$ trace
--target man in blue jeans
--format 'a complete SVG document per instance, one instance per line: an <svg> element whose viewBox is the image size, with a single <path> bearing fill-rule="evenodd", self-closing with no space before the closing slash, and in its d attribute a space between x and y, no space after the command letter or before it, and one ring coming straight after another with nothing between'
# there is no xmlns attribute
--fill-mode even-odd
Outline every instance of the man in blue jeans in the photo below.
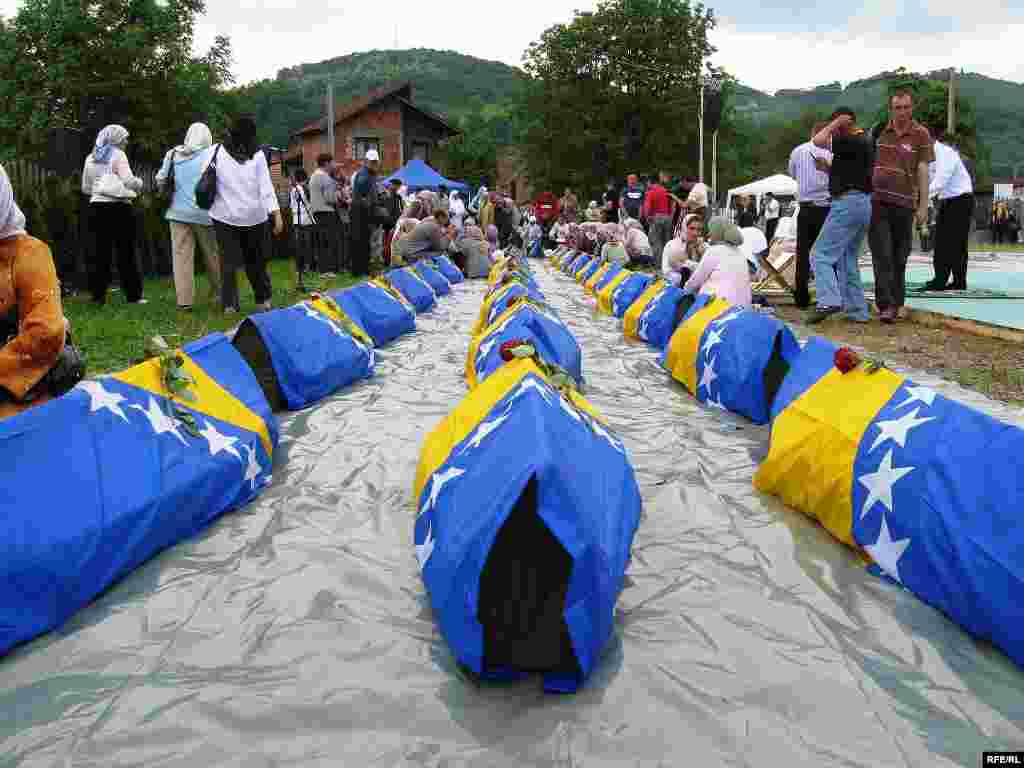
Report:
<svg viewBox="0 0 1024 768"><path fill-rule="evenodd" d="M816 324L841 311L853 322L868 322L869 314L861 282L858 257L871 220L872 175L874 162L874 146L870 135L855 125L855 113L850 108L839 108L832 114L831 121L811 139L816 147L832 150L832 162L816 158L820 170L829 172L829 187L832 203L827 219L813 247L812 256L815 266L817 305L804 319L809 324Z"/></svg>

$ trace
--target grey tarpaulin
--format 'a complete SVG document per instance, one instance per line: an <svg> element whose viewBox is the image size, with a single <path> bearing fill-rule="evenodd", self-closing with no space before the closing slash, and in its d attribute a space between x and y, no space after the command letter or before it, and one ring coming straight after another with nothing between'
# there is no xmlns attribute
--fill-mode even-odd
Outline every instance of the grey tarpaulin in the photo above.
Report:
<svg viewBox="0 0 1024 768"><path fill-rule="evenodd" d="M586 687L571 697L544 695L538 682L478 688L460 675L435 626L413 554L411 486L422 439L467 391L462 378L469 334L485 289L481 282L462 284L417 321L418 330L379 350L377 375L284 420L272 485L258 501L143 566L62 627L0 660L0 766L244 766L742 766L978 766L982 749L1024 748L1024 673L911 595L872 576L815 523L752 490L752 473L767 451L768 430L698 404L658 367L654 349L622 340L621 321L598 314L578 284L536 265L538 283L582 345L588 397L623 437L637 472L645 507L619 609L616 636ZM917 372L914 379L1020 424L1021 413Z"/></svg>

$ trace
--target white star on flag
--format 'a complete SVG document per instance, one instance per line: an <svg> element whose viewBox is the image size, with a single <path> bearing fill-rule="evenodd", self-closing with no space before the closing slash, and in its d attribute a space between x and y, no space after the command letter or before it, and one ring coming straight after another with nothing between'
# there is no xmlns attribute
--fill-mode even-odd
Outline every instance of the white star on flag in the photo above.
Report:
<svg viewBox="0 0 1024 768"><path fill-rule="evenodd" d="M738 318L742 312L742 310L734 311L731 310L711 323L711 325L718 326L722 326L731 321Z"/></svg>
<svg viewBox="0 0 1024 768"><path fill-rule="evenodd" d="M149 399L148 409L138 405L131 405L130 408L137 409L145 414L156 434L171 433L180 440L183 444L187 445L187 441L177 430L177 424L175 420L169 417L161 407L156 402L151 395Z"/></svg>
<svg viewBox="0 0 1024 768"><path fill-rule="evenodd" d="M892 449L890 448L882 460L876 472L862 475L858 480L869 492L868 497L861 511L860 518L863 519L877 501L881 501L888 510L892 512L892 486L901 478L913 471L916 467L904 467L894 468L892 464Z"/></svg>
<svg viewBox="0 0 1024 768"><path fill-rule="evenodd" d="M725 411L729 411L720 400L720 393L717 399L712 399L709 397L706 401L707 404L720 410Z"/></svg>
<svg viewBox="0 0 1024 768"><path fill-rule="evenodd" d="M488 435L499 427L503 422L509 418L509 408L500 416L490 421L485 422L478 427L473 437L466 445L460 453L460 455L465 453L469 450L480 446L482 442Z"/></svg>
<svg viewBox="0 0 1024 768"><path fill-rule="evenodd" d="M920 402L930 407L933 403L937 393L932 389L922 386L905 386L905 390L909 393L909 397L895 408L901 408L914 402Z"/></svg>
<svg viewBox="0 0 1024 768"><path fill-rule="evenodd" d="M451 480L465 474L465 470L456 467L452 467L441 473L435 472L431 478L431 488L429 496L423 507L418 514L421 515L432 509L436 503L444 486Z"/></svg>
<svg viewBox="0 0 1024 768"><path fill-rule="evenodd" d="M880 432L868 452L874 451L876 447L888 440L894 441L901 447L905 447L909 430L934 419L934 417L916 418L921 408L916 408L898 419L876 422L875 426Z"/></svg>
<svg viewBox="0 0 1024 768"><path fill-rule="evenodd" d="M256 490L256 482L262 472L262 468L256 456L256 450L254 445L245 445L244 447L247 451L247 464L243 482L252 482L252 489Z"/></svg>
<svg viewBox="0 0 1024 768"><path fill-rule="evenodd" d="M497 342L499 337L496 333L492 338L478 346L477 355L477 370L479 371L481 367L484 363L488 354Z"/></svg>
<svg viewBox="0 0 1024 768"><path fill-rule="evenodd" d="M425 538L422 544L415 544L416 555L421 571L423 570L433 551L435 541L432 536L432 528L430 523L428 523L428 530Z"/></svg>
<svg viewBox="0 0 1024 768"><path fill-rule="evenodd" d="M225 435L218 431L212 421L207 420L205 429L199 431L199 434L207 440L211 455L214 457L222 451L231 455L241 462L241 457L233 445L238 442L238 438Z"/></svg>
<svg viewBox="0 0 1024 768"><path fill-rule="evenodd" d="M716 358L705 364L701 379L698 385L698 389L706 388L710 397L710 391L711 384L719 377L713 368L718 358Z"/></svg>
<svg viewBox="0 0 1024 768"><path fill-rule="evenodd" d="M125 422L129 421L119 404L125 400L122 395L106 390L100 381L86 380L77 384L77 388L86 392L90 398L90 413L95 413L101 410L105 409L122 418Z"/></svg>
<svg viewBox="0 0 1024 768"><path fill-rule="evenodd" d="M582 421L580 414L576 410L574 406L563 396L559 395L559 400L560 408L578 422Z"/></svg>
<svg viewBox="0 0 1024 768"><path fill-rule="evenodd" d="M717 329L711 329L708 333L707 339L702 347L701 351L705 353L709 357L713 347L722 342L722 333Z"/></svg>
<svg viewBox="0 0 1024 768"><path fill-rule="evenodd" d="M883 512L878 541L873 545L868 545L864 547L867 552L883 571L902 584L898 569L898 562L909 545L911 540L907 538L895 541L892 538Z"/></svg>
<svg viewBox="0 0 1024 768"><path fill-rule="evenodd" d="M515 399L530 389L536 390L545 401L550 404L549 396L551 392L549 388L539 380L533 376L529 376L524 379L510 400Z"/></svg>

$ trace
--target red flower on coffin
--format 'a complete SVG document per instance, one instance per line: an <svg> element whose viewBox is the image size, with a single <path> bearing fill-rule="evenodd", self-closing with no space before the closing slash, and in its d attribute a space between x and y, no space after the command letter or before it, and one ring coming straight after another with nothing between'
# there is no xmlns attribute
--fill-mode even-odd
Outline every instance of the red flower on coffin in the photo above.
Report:
<svg viewBox="0 0 1024 768"><path fill-rule="evenodd" d="M845 346L836 350L834 357L834 363L836 368L843 374L850 372L859 366L861 362L861 358L850 348Z"/></svg>
<svg viewBox="0 0 1024 768"><path fill-rule="evenodd" d="M499 349L502 360L507 362L519 357L528 357L533 355L535 351L531 343L524 339L514 339L502 343Z"/></svg>

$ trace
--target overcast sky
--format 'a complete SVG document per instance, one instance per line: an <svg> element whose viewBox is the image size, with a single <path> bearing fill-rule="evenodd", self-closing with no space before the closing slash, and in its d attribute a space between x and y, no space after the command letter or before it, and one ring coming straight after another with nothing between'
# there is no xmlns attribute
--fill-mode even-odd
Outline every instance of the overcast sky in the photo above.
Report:
<svg viewBox="0 0 1024 768"><path fill-rule="evenodd" d="M742 82L764 91L808 87L838 80L844 83L903 65L915 70L955 67L1009 80L1024 81L1024 57L1019 53L1024 34L1024 0L864 0L860 3L815 5L804 0L722 0L709 3L720 20L711 42L720 49L711 61L738 76ZM571 20L574 9L593 9L594 0L519 0L515 3L482 3L477 0L386 0L377 3L339 0L208 0L208 11L198 24L196 48L204 51L218 33L230 35L235 50L235 71L240 83L272 76L282 67L374 49L423 47L454 50L519 66L523 49L550 25ZM0 0L0 15L12 15L19 0Z"/></svg>

